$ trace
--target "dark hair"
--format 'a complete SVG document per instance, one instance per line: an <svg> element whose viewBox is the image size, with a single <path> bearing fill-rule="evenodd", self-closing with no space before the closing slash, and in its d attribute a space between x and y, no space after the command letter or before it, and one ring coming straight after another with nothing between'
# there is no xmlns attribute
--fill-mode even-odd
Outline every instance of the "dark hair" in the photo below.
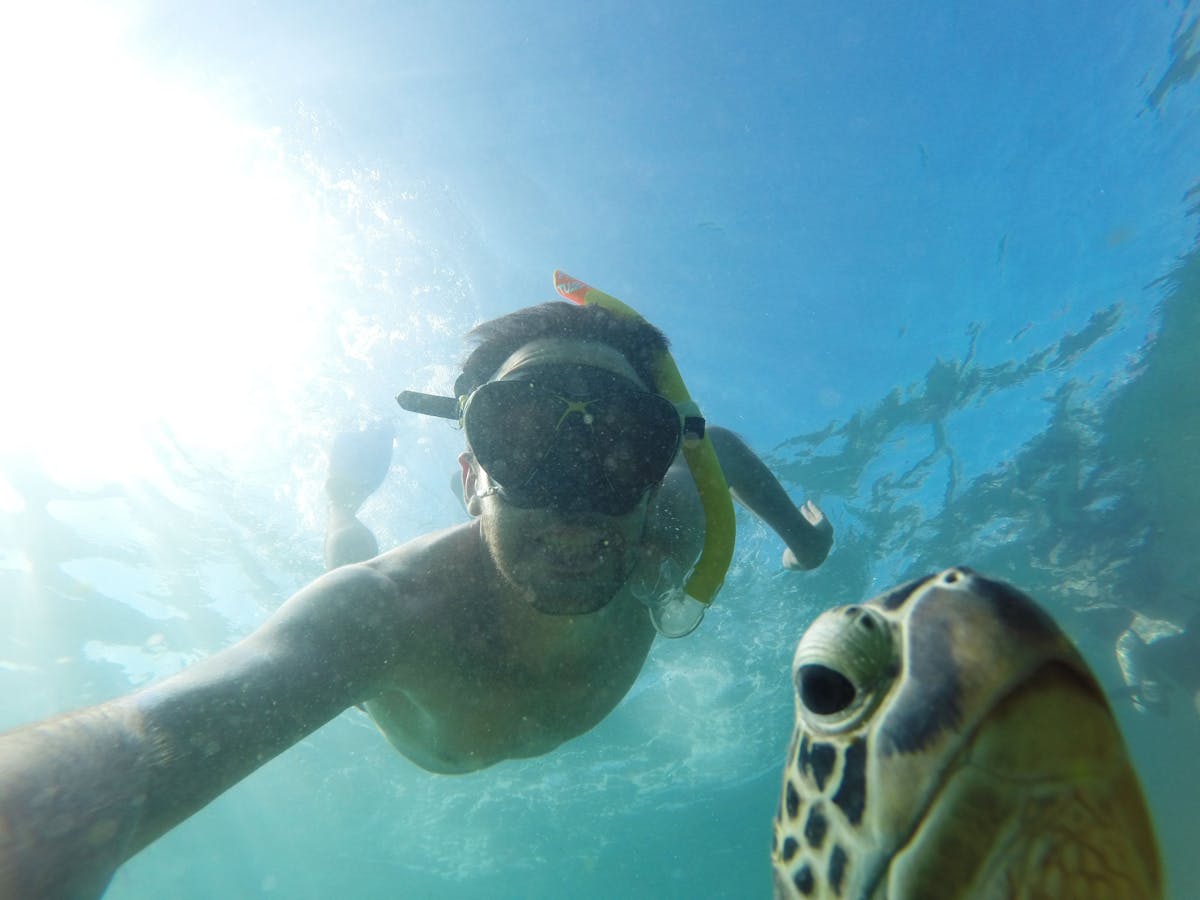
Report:
<svg viewBox="0 0 1200 900"><path fill-rule="evenodd" d="M462 373L455 382L455 396L462 396L487 381L514 352L534 340L551 337L591 341L606 344L622 354L645 384L656 390L656 371L658 357L668 350L669 342L661 331L644 320L617 314L598 306L580 306L565 302L548 302L522 309L478 325L468 333L467 339L477 345L464 362Z"/></svg>

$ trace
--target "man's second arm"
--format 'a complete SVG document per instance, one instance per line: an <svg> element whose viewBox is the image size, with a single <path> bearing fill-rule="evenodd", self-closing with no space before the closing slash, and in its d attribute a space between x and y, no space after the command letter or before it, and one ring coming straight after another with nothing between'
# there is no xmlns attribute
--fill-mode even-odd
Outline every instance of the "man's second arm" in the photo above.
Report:
<svg viewBox="0 0 1200 900"><path fill-rule="evenodd" d="M776 477L751 448L737 434L718 426L710 426L707 430L734 498L761 519L783 539L788 548L783 557L783 565L790 569L813 569L820 565L828 555L833 543L833 528L819 508L810 501L797 508Z"/></svg>

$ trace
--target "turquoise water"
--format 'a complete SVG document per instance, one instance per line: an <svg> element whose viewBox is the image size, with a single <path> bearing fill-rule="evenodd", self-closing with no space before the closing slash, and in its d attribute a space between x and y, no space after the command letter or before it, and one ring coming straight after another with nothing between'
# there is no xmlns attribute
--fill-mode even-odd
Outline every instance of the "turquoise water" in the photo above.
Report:
<svg viewBox="0 0 1200 900"><path fill-rule="evenodd" d="M1119 684L1112 643L1134 612L1182 622L1200 605L1196 527L1198 447L1200 43L1197 4L1008 4L1004 10L918 4L689 5L421 4L80 4L20 13L0 39L7 124L0 352L0 728L113 696L232 643L320 571L325 450L338 430L384 416L401 435L390 478L362 512L387 547L463 517L447 486L460 436L442 423L400 416L390 398L400 388L445 392L471 324L551 296L550 271L557 266L627 300L671 334L680 367L710 419L738 430L771 461L795 497L820 502L838 530L834 556L812 575L779 571L780 542L747 517L721 601L693 637L658 645L631 696L595 731L548 756L459 777L432 777L395 755L359 713L345 713L128 863L108 897L768 897L770 825L792 713L787 664L802 627L823 607L872 594L918 572L961 561L1025 587L1058 615L1108 686ZM1180 695L1165 720L1117 707L1156 817L1174 898L1200 897L1195 841L1200 723Z"/></svg>

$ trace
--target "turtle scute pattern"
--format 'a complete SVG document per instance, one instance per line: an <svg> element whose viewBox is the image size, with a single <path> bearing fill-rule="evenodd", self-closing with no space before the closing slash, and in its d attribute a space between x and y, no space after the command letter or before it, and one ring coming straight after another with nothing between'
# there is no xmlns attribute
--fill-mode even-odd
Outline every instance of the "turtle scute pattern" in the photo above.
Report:
<svg viewBox="0 0 1200 900"><path fill-rule="evenodd" d="M1163 892L1157 849L1147 808L1104 692L1070 641L1034 601L1009 586L957 567L902 586L866 602L832 609L817 617L799 642L793 665L797 723L788 750L772 850L776 898L849 898L853 900L998 900L1009 897L1035 900L1156 900Z"/></svg>

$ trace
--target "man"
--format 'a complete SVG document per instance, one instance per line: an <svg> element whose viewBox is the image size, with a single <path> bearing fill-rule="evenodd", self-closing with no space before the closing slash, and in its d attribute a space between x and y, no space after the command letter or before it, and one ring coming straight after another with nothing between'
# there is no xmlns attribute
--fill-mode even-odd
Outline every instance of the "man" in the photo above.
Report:
<svg viewBox="0 0 1200 900"><path fill-rule="evenodd" d="M0 896L96 896L122 862L264 763L350 706L363 705L393 745L420 766L441 773L469 772L506 759L544 754L595 726L625 695L645 661L656 632L638 595L658 590L664 572L686 572L700 551L704 523L695 486L677 457L681 439L680 415L653 389L655 365L667 340L649 325L596 308L553 303L519 311L475 329L477 344L456 384L469 449L460 456L462 488L471 521L415 540L363 563L340 566L297 593L249 637L188 669L128 696L0 736ZM832 528L812 503L797 509L762 462L733 434L713 427L710 432L733 494L785 538L788 568L812 568L822 563L832 544ZM331 532L331 558L344 546L363 548L363 528L343 506Z"/></svg>

